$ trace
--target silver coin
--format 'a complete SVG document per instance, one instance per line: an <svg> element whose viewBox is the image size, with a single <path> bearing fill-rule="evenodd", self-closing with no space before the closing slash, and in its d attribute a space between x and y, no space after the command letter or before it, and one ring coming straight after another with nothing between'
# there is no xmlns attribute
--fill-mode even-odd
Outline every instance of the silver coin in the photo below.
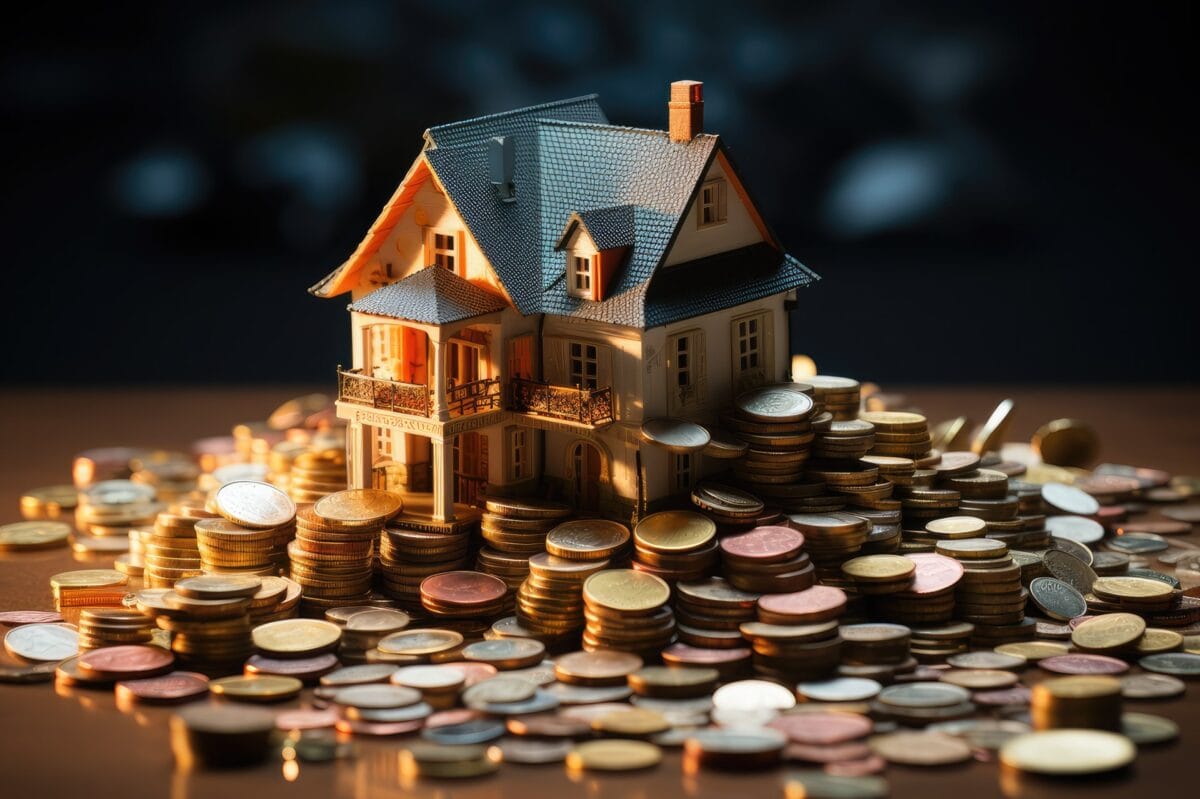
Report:
<svg viewBox="0 0 1200 799"><path fill-rule="evenodd" d="M1060 550L1047 550L1043 556L1043 562L1049 572L1056 578L1069 585L1081 594L1090 593L1098 576L1092 568L1072 555Z"/></svg>
<svg viewBox="0 0 1200 799"><path fill-rule="evenodd" d="M1200 676L1200 655L1185 653L1173 652L1149 655L1139 659L1138 664L1145 670L1161 674L1166 674L1184 677L1193 677Z"/></svg>
<svg viewBox="0 0 1200 799"><path fill-rule="evenodd" d="M480 706L495 703L511 703L525 701L534 696L538 690L538 686L530 680L502 675L478 682L466 689L462 695L462 702L469 707Z"/></svg>
<svg viewBox="0 0 1200 799"><path fill-rule="evenodd" d="M735 401L736 408L743 414L755 420L767 422L789 422L800 421L812 412L814 405L812 398L788 386L772 385L761 387L739 395Z"/></svg>
<svg viewBox="0 0 1200 799"><path fill-rule="evenodd" d="M1045 483L1041 488L1042 499L1049 506L1063 513L1084 516L1092 516L1099 511L1099 503L1095 498L1078 488L1061 483Z"/></svg>
<svg viewBox="0 0 1200 799"><path fill-rule="evenodd" d="M1052 536L1050 540L1050 548L1070 554L1089 566L1093 564L1095 557L1093 552L1088 546L1072 539Z"/></svg>
<svg viewBox="0 0 1200 799"><path fill-rule="evenodd" d="M928 682L917 682L888 686L880 692L878 699L882 704L905 708L932 708L953 706L969 702L971 694L968 690L948 683Z"/></svg>
<svg viewBox="0 0 1200 799"><path fill-rule="evenodd" d="M1041 577L1033 579L1029 587L1029 593L1035 604L1049 617L1063 622L1087 613L1087 603L1080 592L1068 583L1053 577Z"/></svg>
<svg viewBox="0 0 1200 799"><path fill-rule="evenodd" d="M1147 533L1128 533L1114 538L1105 544L1111 549L1128 554L1149 554L1164 551L1170 547L1167 540L1159 535Z"/></svg>
<svg viewBox="0 0 1200 799"><path fill-rule="evenodd" d="M628 698L632 693L632 689L627 685L605 686L582 686L556 682L547 686L545 690L558 699L562 705L572 705L591 704L621 701Z"/></svg>
<svg viewBox="0 0 1200 799"><path fill-rule="evenodd" d="M1152 674L1134 674L1126 675L1120 678L1122 695L1125 699L1158 699L1179 696L1185 693L1186 685L1183 681L1172 675Z"/></svg>
<svg viewBox="0 0 1200 799"><path fill-rule="evenodd" d="M672 452L687 453L703 449L709 442L711 437L707 429L696 423L676 418L657 418L646 420L641 427L641 435L643 440Z"/></svg>
<svg viewBox="0 0 1200 799"><path fill-rule="evenodd" d="M480 744L496 740L504 736L506 729L504 722L493 719L474 719L459 723L429 727L422 731L422 737L428 740L444 744Z"/></svg>
<svg viewBox="0 0 1200 799"><path fill-rule="evenodd" d="M882 687L877 681L865 678L844 677L821 681L800 683L797 688L798 692L809 700L824 702L858 702L873 698L879 693Z"/></svg>
<svg viewBox="0 0 1200 799"><path fill-rule="evenodd" d="M1132 712L1126 712L1121 715L1121 732L1139 746L1159 744L1173 740L1179 737L1180 729L1178 725L1170 719L1155 715Z"/></svg>
<svg viewBox="0 0 1200 799"><path fill-rule="evenodd" d="M342 712L347 719L380 723L395 723L413 721L426 718L432 714L433 708L425 702L417 702L410 705L394 707L369 708L350 706L344 707Z"/></svg>
<svg viewBox="0 0 1200 799"><path fill-rule="evenodd" d="M375 684L355 685L343 688L334 695L334 702L340 705L365 709L399 708L413 705L421 701L422 696L419 690L402 686L380 683Z"/></svg>
<svg viewBox="0 0 1200 799"><path fill-rule="evenodd" d="M1052 536L1072 540L1086 545L1096 543L1102 540L1105 534L1104 527L1096 521L1082 516L1068 515L1051 516L1046 519L1045 526Z"/></svg>
<svg viewBox="0 0 1200 799"><path fill-rule="evenodd" d="M554 740L524 738L512 736L500 739L497 743L505 762L533 765L563 762L575 745L575 741L570 739Z"/></svg>
<svg viewBox="0 0 1200 799"><path fill-rule="evenodd" d="M472 709L482 710L488 713L499 715L524 715L545 712L556 709L560 704L558 699L545 690L538 689L532 697L521 701L511 702L495 702L478 705L466 705Z"/></svg>
<svg viewBox="0 0 1200 799"><path fill-rule="evenodd" d="M332 686L336 687L387 682L390 677L398 671L399 667L392 664L378 663L380 664L365 664L348 666L329 673L320 677L320 684L324 686Z"/></svg>
<svg viewBox="0 0 1200 799"><path fill-rule="evenodd" d="M5 648L13 656L32 661L60 661L79 654L78 631L71 625L60 623L47 623L45 624L28 624L9 630L4 639Z"/></svg>

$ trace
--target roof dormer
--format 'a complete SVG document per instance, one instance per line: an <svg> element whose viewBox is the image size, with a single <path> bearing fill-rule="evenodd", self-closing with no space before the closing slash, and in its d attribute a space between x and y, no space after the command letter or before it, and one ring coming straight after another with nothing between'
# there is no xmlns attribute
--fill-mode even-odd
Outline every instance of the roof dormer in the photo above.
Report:
<svg viewBox="0 0 1200 799"><path fill-rule="evenodd" d="M615 274L619 271L634 240L634 210L632 206L625 205L572 213L556 245L556 250L563 253L567 292L569 296L594 301L606 299Z"/></svg>

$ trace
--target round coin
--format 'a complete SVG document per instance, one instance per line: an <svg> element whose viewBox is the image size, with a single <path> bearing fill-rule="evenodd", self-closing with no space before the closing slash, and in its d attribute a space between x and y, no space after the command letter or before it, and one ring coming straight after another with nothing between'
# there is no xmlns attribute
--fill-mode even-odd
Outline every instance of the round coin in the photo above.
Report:
<svg viewBox="0 0 1200 799"><path fill-rule="evenodd" d="M1136 758L1136 747L1130 739L1122 735L1098 730L1082 729L1061 729L1028 733L1012 739L1001 748L999 758L1003 766L1020 771L1048 775L1076 775L1108 772L1128 765Z"/></svg>
<svg viewBox="0 0 1200 799"><path fill-rule="evenodd" d="M336 647L342 635L342 629L335 624L320 620L295 618L271 622L254 628L252 632L253 644L261 651L277 655L297 657L319 653Z"/></svg>
<svg viewBox="0 0 1200 799"><path fill-rule="evenodd" d="M213 500L215 508L224 518L246 527L263 529L283 526L293 520L296 514L295 502L284 492L271 484L253 481L234 481L222 485L217 491Z"/></svg>
<svg viewBox="0 0 1200 799"><path fill-rule="evenodd" d="M1141 668L1154 673L1190 678L1200 676L1200 655L1183 652L1174 652L1149 655L1139 659L1138 663Z"/></svg>
<svg viewBox="0 0 1200 799"><path fill-rule="evenodd" d="M873 737L868 743L873 751L891 763L915 766L940 766L964 762L972 758L973 752L971 745L963 739L941 733L905 731L887 734Z"/></svg>
<svg viewBox="0 0 1200 799"><path fill-rule="evenodd" d="M874 697L882 690L880 683L872 679L852 677L843 677L815 682L801 682L797 688L798 692L808 700L822 702L862 702Z"/></svg>
<svg viewBox="0 0 1200 799"><path fill-rule="evenodd" d="M630 538L629 529L620 523L601 519L581 519L565 522L548 531L545 541L546 552L554 556L572 559L583 559L590 560L606 558L615 553L627 544Z"/></svg>
<svg viewBox="0 0 1200 799"><path fill-rule="evenodd" d="M140 702L165 704L185 701L202 697L209 692L207 676L195 673L179 671L159 676L116 682L115 691L118 701Z"/></svg>
<svg viewBox="0 0 1200 799"><path fill-rule="evenodd" d="M1080 592L1067 583L1052 577L1037 577L1029 584L1029 593L1036 605L1050 618L1067 621L1087 612L1087 604Z"/></svg>
<svg viewBox="0 0 1200 799"><path fill-rule="evenodd" d="M68 624L49 624L28 624L13 628L6 633L4 640L5 647L9 654L25 660L44 661L60 661L78 654L79 650L77 630Z"/></svg>
<svg viewBox="0 0 1200 799"><path fill-rule="evenodd" d="M173 653L158 646L140 645L118 645L93 649L79 655L78 667L86 676L98 679L116 680L155 676L169 672L175 660Z"/></svg>
<svg viewBox="0 0 1200 799"><path fill-rule="evenodd" d="M66 545L73 528L67 523L51 521L27 521L0 525L0 552L9 551L23 551L47 549Z"/></svg>
<svg viewBox="0 0 1200 799"><path fill-rule="evenodd" d="M283 701L298 696L304 685L297 678L281 676L232 676L214 680L209 683L209 688L212 693L235 701L254 702L270 702Z"/></svg>
<svg viewBox="0 0 1200 799"><path fill-rule="evenodd" d="M1127 699L1158 699L1169 698L1182 695L1186 690L1186 684L1181 680L1171 675L1152 674L1134 674L1126 675L1121 678L1121 684L1122 696Z"/></svg>
<svg viewBox="0 0 1200 799"><path fill-rule="evenodd" d="M1082 490L1066 484L1057 482L1050 482L1041 486L1041 494L1043 501L1050 507L1062 513L1083 516L1091 516L1097 513L1100 507L1096 499Z"/></svg>
<svg viewBox="0 0 1200 799"><path fill-rule="evenodd" d="M1046 528L1054 537L1063 538L1086 545L1090 545L1099 542L1104 538L1105 532L1104 527L1098 522L1082 516L1065 515L1047 517L1045 524Z"/></svg>
<svg viewBox="0 0 1200 799"><path fill-rule="evenodd" d="M768 385L741 394L734 401L735 406L740 413L753 420L770 423L793 422L804 420L813 411L814 405L812 398L787 385Z"/></svg>
<svg viewBox="0 0 1200 799"><path fill-rule="evenodd" d="M1142 618L1130 613L1110 613L1090 619L1080 624L1072 631L1071 641L1079 649L1091 652L1102 652L1118 650L1134 644L1145 633L1146 623Z"/></svg>
<svg viewBox="0 0 1200 799"><path fill-rule="evenodd" d="M582 589L584 601L614 610L642 614L653 611L665 604L670 596L670 589L667 583L655 575L630 569L613 569L595 573L586 579Z"/></svg>
<svg viewBox="0 0 1200 799"><path fill-rule="evenodd" d="M566 768L575 771L628 771L649 768L657 765L662 760L662 751L657 745L642 741L619 739L608 739L584 742L574 747L566 757Z"/></svg>
<svg viewBox="0 0 1200 799"><path fill-rule="evenodd" d="M724 684L714 692L712 699L714 707L747 710L765 709L770 710L786 710L795 706L796 700L794 693L780 684L764 680L749 679Z"/></svg>
<svg viewBox="0 0 1200 799"><path fill-rule="evenodd" d="M674 453L690 453L704 448L709 442L711 438L707 429L698 424L682 419L666 417L645 420L641 427L641 436L644 441Z"/></svg>
<svg viewBox="0 0 1200 799"><path fill-rule="evenodd" d="M452 630L436 629L419 629L415 630L406 630L388 635L379 641L377 648L385 654L424 656L431 655L452 650L463 643L464 639L462 634Z"/></svg>
<svg viewBox="0 0 1200 799"><path fill-rule="evenodd" d="M702 514L691 511L663 511L648 515L638 522L633 533L635 542L655 552L668 553L689 552L706 546L715 538L716 526L712 520Z"/></svg>

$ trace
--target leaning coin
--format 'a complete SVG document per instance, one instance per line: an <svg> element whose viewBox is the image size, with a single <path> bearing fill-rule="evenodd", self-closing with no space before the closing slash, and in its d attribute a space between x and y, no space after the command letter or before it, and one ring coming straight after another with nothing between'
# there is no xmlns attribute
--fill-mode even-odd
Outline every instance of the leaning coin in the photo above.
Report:
<svg viewBox="0 0 1200 799"><path fill-rule="evenodd" d="M1042 560L1047 570L1056 578L1071 586L1081 594L1090 593L1098 576L1093 568L1067 552L1051 548L1044 553Z"/></svg>
<svg viewBox="0 0 1200 799"><path fill-rule="evenodd" d="M218 490L213 501L218 512L227 519L243 526L261 529L279 527L293 520L296 514L295 502L284 492L271 484L253 481L236 481L223 484Z"/></svg>
<svg viewBox="0 0 1200 799"><path fill-rule="evenodd" d="M1087 604L1080 592L1067 583L1052 577L1037 577L1029 585L1030 595L1034 602L1048 617L1064 621L1068 621L1087 612Z"/></svg>

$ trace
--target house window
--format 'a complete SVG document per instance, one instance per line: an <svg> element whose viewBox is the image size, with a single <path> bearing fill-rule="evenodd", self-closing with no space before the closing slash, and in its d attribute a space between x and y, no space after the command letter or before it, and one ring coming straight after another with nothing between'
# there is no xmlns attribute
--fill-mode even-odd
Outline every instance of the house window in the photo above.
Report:
<svg viewBox="0 0 1200 799"><path fill-rule="evenodd" d="M393 429L386 427L375 427L375 453L377 461L384 460L390 460L394 458Z"/></svg>
<svg viewBox="0 0 1200 799"><path fill-rule="evenodd" d="M510 462L510 479L515 481L525 479L532 476L532 465L530 461L530 450L528 441L529 431L523 428L513 428L510 432L509 444Z"/></svg>
<svg viewBox="0 0 1200 799"><path fill-rule="evenodd" d="M569 345L569 375L571 384L590 389L597 389L597 345L572 341Z"/></svg>
<svg viewBox="0 0 1200 799"><path fill-rule="evenodd" d="M715 179L706 182L702 185L698 202L698 211L697 215L698 227L702 228L721 224L726 221L726 205L725 198L726 184L723 179Z"/></svg>
<svg viewBox="0 0 1200 799"><path fill-rule="evenodd" d="M735 321L735 337L739 370L744 372L760 368L762 364L762 330L763 324L761 316L754 316Z"/></svg>
<svg viewBox="0 0 1200 799"><path fill-rule="evenodd" d="M690 490L692 486L692 455L688 453L673 454L672 473L672 480L675 492L680 492Z"/></svg>
<svg viewBox="0 0 1200 799"><path fill-rule="evenodd" d="M458 264L457 247L457 235L453 233L445 233L433 232L432 237L432 264L455 272Z"/></svg>
<svg viewBox="0 0 1200 799"><path fill-rule="evenodd" d="M592 287L593 275L591 258L571 255L569 256L571 265L569 281L571 289L570 294L577 297L592 298Z"/></svg>
<svg viewBox="0 0 1200 799"><path fill-rule="evenodd" d="M686 333L677 337L675 341L675 347L676 385L682 389L688 389L692 387L692 365L690 357L691 351L691 336Z"/></svg>

